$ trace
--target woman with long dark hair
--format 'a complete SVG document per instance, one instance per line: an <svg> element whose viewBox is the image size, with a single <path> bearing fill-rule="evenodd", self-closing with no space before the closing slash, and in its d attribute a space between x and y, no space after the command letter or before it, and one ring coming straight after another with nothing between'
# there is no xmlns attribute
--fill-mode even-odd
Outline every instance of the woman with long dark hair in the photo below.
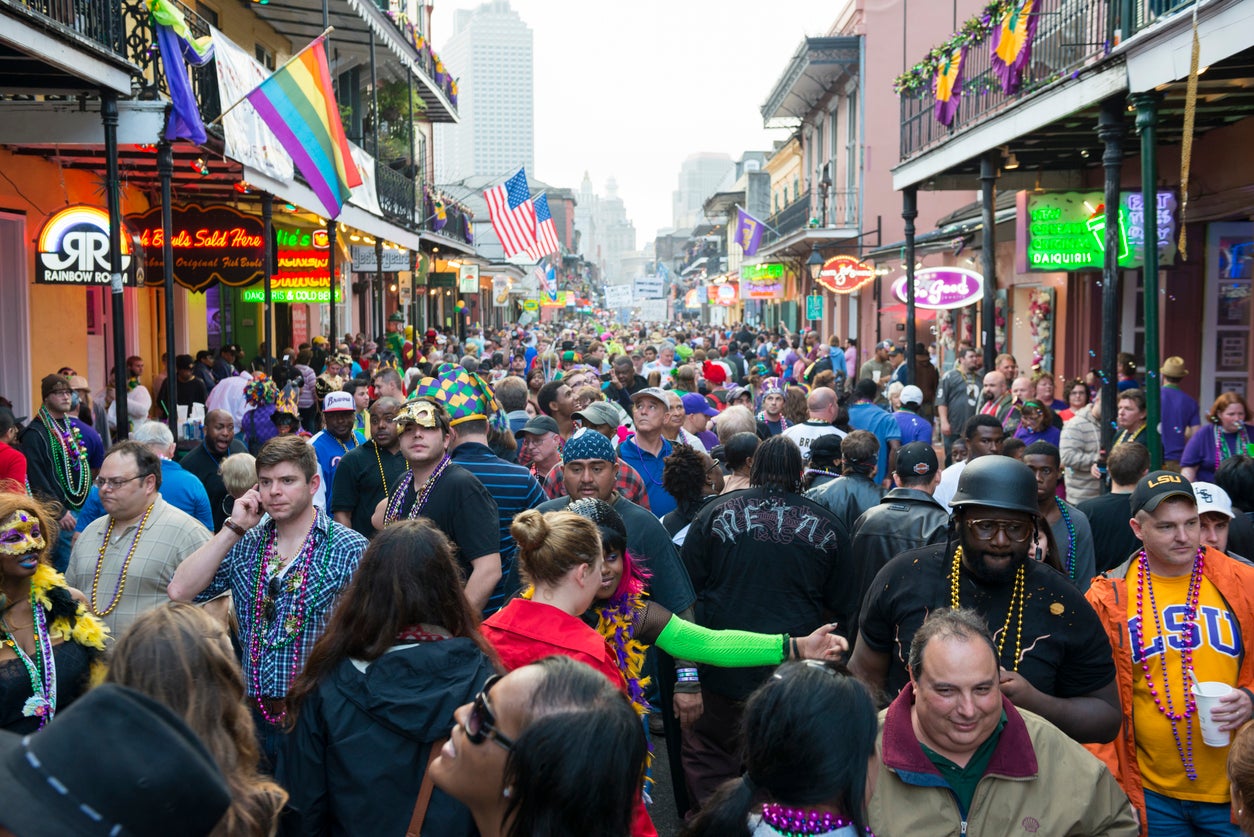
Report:
<svg viewBox="0 0 1254 837"><path fill-rule="evenodd" d="M106 681L134 689L169 707L185 721L205 745L226 780L233 802L213 833L214 837L267 837L274 834L281 809L288 795L280 786L258 771L260 754L252 718L246 706L244 678L224 626L201 608L187 604L171 603L142 613L112 647Z"/></svg>
<svg viewBox="0 0 1254 837"><path fill-rule="evenodd" d="M279 763L278 778L292 794L291 805L302 816L301 835L404 834L407 825L421 821L421 835L452 837L473 833L470 815L464 806L428 785L427 767L451 725L455 708L469 701L495 671L495 654L479 632L463 593L460 574L445 536L427 520L400 521L382 530L371 542L324 635L317 642L304 669L288 692L288 713L296 720Z"/></svg>
<svg viewBox="0 0 1254 837"><path fill-rule="evenodd" d="M429 769L438 788L469 806L481 837L625 837L636 832L633 825L646 753L644 731L622 692L600 673L586 665L561 655L547 657L488 681L472 701L458 709L452 734Z"/></svg>
<svg viewBox="0 0 1254 837"><path fill-rule="evenodd" d="M773 837L777 835L822 834L832 837L864 837L867 833L866 801L870 792L877 726L875 708L864 686L847 673L813 661L784 664L748 698L743 718L745 774L724 784L682 833L687 837ZM824 719L823 735L812 734L816 718ZM755 795L765 800L759 808L754 805Z"/></svg>

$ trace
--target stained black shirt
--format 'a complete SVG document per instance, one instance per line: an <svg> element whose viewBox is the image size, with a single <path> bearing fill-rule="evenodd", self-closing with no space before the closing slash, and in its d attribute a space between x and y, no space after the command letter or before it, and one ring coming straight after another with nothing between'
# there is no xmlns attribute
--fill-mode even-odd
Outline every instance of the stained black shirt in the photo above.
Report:
<svg viewBox="0 0 1254 837"><path fill-rule="evenodd" d="M1046 565L1028 559L1026 565L1019 673L1042 693L1063 698L1087 695L1113 681L1116 675L1110 644L1094 610L1070 580ZM905 664L912 638L930 611L951 605L950 576L952 556L943 544L910 550L891 560L873 580L862 607L859 641L889 657L887 688L890 697L895 696L910 678ZM1013 585L991 586L977 582L969 571L962 571L959 590L961 607L971 607L984 615L996 642L1005 623ZM1018 621L1013 618L1002 648L1001 666L1013 669Z"/></svg>
<svg viewBox="0 0 1254 837"><path fill-rule="evenodd" d="M472 569L471 562L486 555L497 553L499 549L498 522L498 508L495 500L479 480L463 467L450 463L433 488L420 514L437 525L457 547L456 557L468 577ZM415 491L412 481L406 489L398 519L407 518L415 500Z"/></svg>

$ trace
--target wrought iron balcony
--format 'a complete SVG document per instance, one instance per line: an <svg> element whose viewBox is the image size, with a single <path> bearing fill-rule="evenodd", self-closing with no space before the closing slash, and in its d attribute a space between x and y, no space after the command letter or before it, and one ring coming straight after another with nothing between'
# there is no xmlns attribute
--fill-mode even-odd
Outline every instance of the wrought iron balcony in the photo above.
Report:
<svg viewBox="0 0 1254 837"><path fill-rule="evenodd" d="M123 0L37 0L0 0L3 5L22 11L53 25L55 29L79 36L119 57L126 57L123 34Z"/></svg>
<svg viewBox="0 0 1254 837"><path fill-rule="evenodd" d="M142 82L138 94L141 99L170 98L165 73L148 9L144 0L121 0L126 31L125 44L125 56L142 70ZM206 125L220 115L222 111L214 63L210 62L200 67L189 67L189 75L195 97ZM188 6L179 0L168 0L182 12L193 36L199 38L210 34L209 23ZM220 135L221 127L213 126L209 130Z"/></svg>
<svg viewBox="0 0 1254 837"><path fill-rule="evenodd" d="M853 189L843 190L832 190L828 192L826 204L826 218L822 217L824 208L821 198L816 197L812 200L809 192L766 219L767 228L764 232L762 242L764 246L786 238L791 234L803 229L851 229L859 225L857 191Z"/></svg>
<svg viewBox="0 0 1254 837"><path fill-rule="evenodd" d="M380 207L388 218L397 221L407 228L416 229L418 225L415 216L415 201L416 186L414 180L384 164L376 160L375 167L375 184Z"/></svg>
<svg viewBox="0 0 1254 837"><path fill-rule="evenodd" d="M810 218L810 197L807 193L786 206L778 212L766 219L767 228L763 234L763 244L768 244L808 226Z"/></svg>
<svg viewBox="0 0 1254 837"><path fill-rule="evenodd" d="M962 91L952 123L947 127L934 118L934 73L914 73L918 86L900 93L901 128L899 157L904 161L947 141L951 137L1013 108L1019 103L1078 75L1081 71L1104 60L1115 44L1154 22L1192 5L1191 0L1039 0L1037 7L1037 31L1031 47L1031 58L1023 69L1021 86L1015 94L1005 94L992 66L991 35L969 44L964 61ZM931 51L922 63L943 50L939 47Z"/></svg>

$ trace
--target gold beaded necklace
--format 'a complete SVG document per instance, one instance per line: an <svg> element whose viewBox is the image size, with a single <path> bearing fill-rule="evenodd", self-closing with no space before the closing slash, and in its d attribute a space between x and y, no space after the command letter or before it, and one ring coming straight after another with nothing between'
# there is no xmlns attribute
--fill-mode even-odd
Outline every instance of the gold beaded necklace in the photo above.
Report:
<svg viewBox="0 0 1254 837"><path fill-rule="evenodd" d="M1001 663L1005 641L1012 621L1016 621L1016 634L1015 653L1011 670L1018 672L1021 655L1021 646L1024 607L1025 603L1025 565L1021 564L1016 572L1005 623L998 635L997 648L999 664ZM954 553L950 584L951 609L958 609L960 605L960 592L959 587L961 560L963 555L963 549L960 545ZM1016 618L1016 600L1018 609Z"/></svg>
<svg viewBox="0 0 1254 837"><path fill-rule="evenodd" d="M379 451L379 444L372 442L381 479L384 491L384 496L386 497L390 496L387 482Z"/></svg>
<svg viewBox="0 0 1254 837"><path fill-rule="evenodd" d="M90 609L98 617L108 616L117 606L121 600L128 574L130 564L135 554L139 538L155 504L150 504L140 520L125 559L111 600L108 606L102 610L98 601L98 590L105 554L116 519L111 516L98 552L98 559L93 580L90 602Z"/></svg>

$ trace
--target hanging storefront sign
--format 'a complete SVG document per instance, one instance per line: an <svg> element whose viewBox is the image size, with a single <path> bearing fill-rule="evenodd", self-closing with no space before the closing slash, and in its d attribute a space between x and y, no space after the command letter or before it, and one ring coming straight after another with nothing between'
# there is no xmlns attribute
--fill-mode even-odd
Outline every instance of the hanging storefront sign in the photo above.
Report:
<svg viewBox="0 0 1254 837"><path fill-rule="evenodd" d="M785 274L784 264L774 263L745 266L741 268L741 285L740 292L746 300L778 300L783 298L783 285Z"/></svg>
<svg viewBox="0 0 1254 837"><path fill-rule="evenodd" d="M698 297L698 290L694 288L687 291L684 296L684 307L688 309L699 309L702 304Z"/></svg>
<svg viewBox="0 0 1254 837"><path fill-rule="evenodd" d="M728 306L736 304L739 300L739 284L731 281L719 284L710 286L709 295L710 303L719 305Z"/></svg>
<svg viewBox="0 0 1254 837"><path fill-rule="evenodd" d="M49 218L39 233L36 246L34 282L38 284L73 285L111 285L110 257L109 216L105 209L82 205L66 207ZM124 225L122 237L122 271L124 284L133 286L137 284L137 260L132 258L134 251L130 236Z"/></svg>
<svg viewBox="0 0 1254 837"><path fill-rule="evenodd" d="M173 272L175 282L194 292L203 291L215 282L234 287L249 285L263 278L264 246L264 226L259 217L242 213L229 206L176 205L172 207L172 248L174 261ZM164 283L164 235L160 206L155 206L144 213L128 219L145 247L145 266L148 284L157 285Z"/></svg>
<svg viewBox="0 0 1254 837"><path fill-rule="evenodd" d="M307 229L280 228L275 226L277 269L271 281L273 303L328 303L331 297L329 274L329 238L326 230L321 228ZM263 302L265 293L259 284L241 290L241 299L245 302ZM335 302L343 302L342 272L336 284Z"/></svg>
<svg viewBox="0 0 1254 837"><path fill-rule="evenodd" d="M825 261L816 280L821 286L834 293L848 294L856 291L875 278L876 274L875 268L851 256L839 255Z"/></svg>
<svg viewBox="0 0 1254 837"><path fill-rule="evenodd" d="M1021 192L1018 196L1017 229L1017 267L1020 272L1036 271L1047 272L1102 269L1105 249L1105 208L1103 192ZM1122 192L1120 199L1118 241L1118 266L1125 268L1139 268L1144 263L1144 202L1140 192ZM1171 265L1175 262L1177 235L1177 197L1173 191L1160 191L1157 196L1157 232L1160 267Z"/></svg>
<svg viewBox="0 0 1254 837"><path fill-rule="evenodd" d="M805 310L807 320L821 320L824 315L824 299L821 295L815 294L806 296L806 305Z"/></svg>
<svg viewBox="0 0 1254 837"><path fill-rule="evenodd" d="M525 312L535 313L539 310L540 304L538 300L534 299L527 299L522 301L522 307Z"/></svg>
<svg viewBox="0 0 1254 837"><path fill-rule="evenodd" d="M457 287L457 273L446 271L433 271L428 274L427 285L434 288L446 288L451 289Z"/></svg>
<svg viewBox="0 0 1254 837"><path fill-rule="evenodd" d="M378 273L375 247L371 245L353 245L351 249L352 259L352 271L363 273ZM382 272L392 273L410 270L410 255L408 250L385 247L382 251Z"/></svg>
<svg viewBox="0 0 1254 837"><path fill-rule="evenodd" d="M496 307L507 307L510 293L510 279L506 276L492 276L492 293L493 305Z"/></svg>
<svg viewBox="0 0 1254 837"><path fill-rule="evenodd" d="M479 289L479 265L475 264L461 264L458 270L458 287L459 293L465 294L478 293Z"/></svg>
<svg viewBox="0 0 1254 837"><path fill-rule="evenodd" d="M555 308L566 307L567 303L567 292L563 290L556 292L556 299L551 299L548 294L541 295L540 306L547 308Z"/></svg>
<svg viewBox="0 0 1254 837"><path fill-rule="evenodd" d="M915 274L915 307L930 310L945 310L965 307L979 300L983 293L983 278L981 274L965 269L953 267L937 267L918 270ZM892 294L902 302L906 302L906 277L902 276L892 283Z"/></svg>

